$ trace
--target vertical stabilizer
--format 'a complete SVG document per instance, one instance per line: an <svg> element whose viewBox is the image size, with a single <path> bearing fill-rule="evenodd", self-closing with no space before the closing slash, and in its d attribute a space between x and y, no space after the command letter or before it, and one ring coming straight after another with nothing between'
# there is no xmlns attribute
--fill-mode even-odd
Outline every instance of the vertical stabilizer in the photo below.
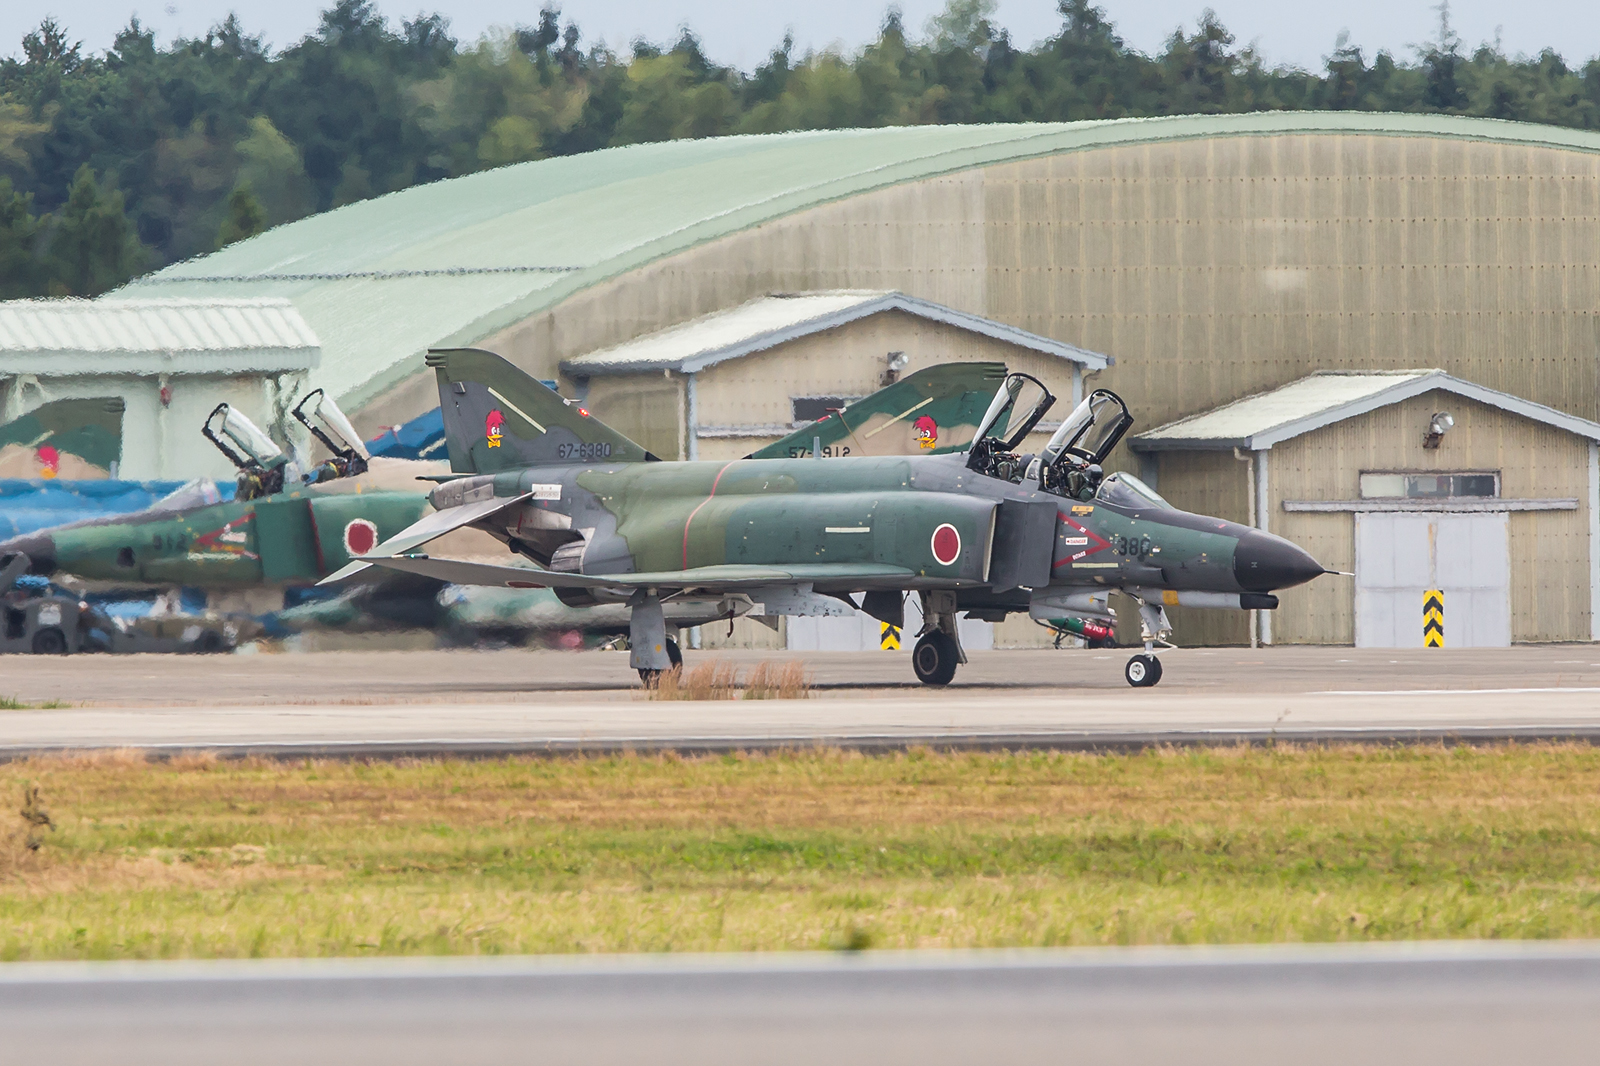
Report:
<svg viewBox="0 0 1600 1066"><path fill-rule="evenodd" d="M657 460L656 456L592 416L583 406L564 398L501 357L486 351L465 348L429 350L425 362L436 371L446 440L452 470L464 473L490 473L534 465L589 463L604 464Z"/></svg>

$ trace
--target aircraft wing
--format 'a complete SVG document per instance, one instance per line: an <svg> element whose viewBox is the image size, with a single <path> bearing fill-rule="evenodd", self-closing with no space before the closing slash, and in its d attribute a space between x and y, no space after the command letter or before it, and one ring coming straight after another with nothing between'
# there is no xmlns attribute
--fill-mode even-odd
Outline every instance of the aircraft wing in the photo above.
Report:
<svg viewBox="0 0 1600 1066"><path fill-rule="evenodd" d="M450 583L522 588L631 588L735 590L799 583L853 583L858 581L901 582L916 576L909 568L872 564L805 564L780 567L737 565L718 565L674 571L632 573L609 575L588 575L433 558L420 554L362 557L376 565L430 577Z"/></svg>
<svg viewBox="0 0 1600 1066"><path fill-rule="evenodd" d="M319 581L319 585L334 583L354 575L387 558L405 553L456 529L469 525L509 507L521 504L534 495L530 492L513 497L496 497L434 512L426 516L349 564Z"/></svg>

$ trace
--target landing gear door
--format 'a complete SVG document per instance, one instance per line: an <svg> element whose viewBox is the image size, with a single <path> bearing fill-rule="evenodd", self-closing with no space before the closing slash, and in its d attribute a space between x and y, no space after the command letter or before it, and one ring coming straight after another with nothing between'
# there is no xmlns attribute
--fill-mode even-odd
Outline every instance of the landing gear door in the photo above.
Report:
<svg viewBox="0 0 1600 1066"><path fill-rule="evenodd" d="M1057 503L1050 500L1037 501L1003 500L998 510L988 579L994 593L1004 593L1018 588L1039 589L1050 583L1055 541Z"/></svg>

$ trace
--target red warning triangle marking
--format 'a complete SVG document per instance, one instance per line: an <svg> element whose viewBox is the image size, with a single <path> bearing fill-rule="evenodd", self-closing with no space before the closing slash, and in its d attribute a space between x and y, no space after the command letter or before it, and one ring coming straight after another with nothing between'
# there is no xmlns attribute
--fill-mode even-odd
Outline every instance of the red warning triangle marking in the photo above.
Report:
<svg viewBox="0 0 1600 1066"><path fill-rule="evenodd" d="M1109 547L1109 542L1084 526L1073 520L1065 514L1058 511L1058 516L1064 523L1088 538L1090 546L1071 555L1053 564L1052 570L1082 559L1090 555Z"/></svg>

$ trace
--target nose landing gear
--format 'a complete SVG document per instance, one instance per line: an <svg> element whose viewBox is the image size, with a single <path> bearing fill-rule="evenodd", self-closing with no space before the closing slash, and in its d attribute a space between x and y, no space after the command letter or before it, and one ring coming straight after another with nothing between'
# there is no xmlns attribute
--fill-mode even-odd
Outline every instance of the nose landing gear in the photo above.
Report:
<svg viewBox="0 0 1600 1066"><path fill-rule="evenodd" d="M1141 635L1144 645L1144 653L1133 656L1125 666L1124 675L1129 685L1135 687L1150 687L1156 685L1162 677L1162 664L1153 651L1158 641L1164 644L1171 633L1171 627L1163 607L1159 604L1151 604L1140 598Z"/></svg>

